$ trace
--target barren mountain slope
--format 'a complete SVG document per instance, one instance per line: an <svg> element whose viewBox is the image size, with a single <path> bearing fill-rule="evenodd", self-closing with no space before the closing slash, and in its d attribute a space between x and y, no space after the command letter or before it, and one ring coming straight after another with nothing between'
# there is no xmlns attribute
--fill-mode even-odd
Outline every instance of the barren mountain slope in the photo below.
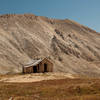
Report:
<svg viewBox="0 0 100 100"><path fill-rule="evenodd" d="M1 15L0 18L0 72L1 74L10 73L14 73L21 72L22 68L22 65L26 63L35 57L48 57L49 55L50 59L54 62L54 71L69 72L67 73L75 74L93 76L99 76L100 74L100 62L99 64L100 58L100 34L88 28L73 21L67 19L63 20L51 19L44 17L37 16L30 14L25 14L23 15Z"/></svg>

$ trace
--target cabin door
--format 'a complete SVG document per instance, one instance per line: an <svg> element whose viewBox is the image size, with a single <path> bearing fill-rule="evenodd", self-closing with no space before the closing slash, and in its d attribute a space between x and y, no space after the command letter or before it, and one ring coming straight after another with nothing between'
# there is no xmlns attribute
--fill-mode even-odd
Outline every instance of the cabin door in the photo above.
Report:
<svg viewBox="0 0 100 100"><path fill-rule="evenodd" d="M37 66L33 66L33 73L37 73Z"/></svg>
<svg viewBox="0 0 100 100"><path fill-rule="evenodd" d="M47 64L44 64L44 72L47 72Z"/></svg>

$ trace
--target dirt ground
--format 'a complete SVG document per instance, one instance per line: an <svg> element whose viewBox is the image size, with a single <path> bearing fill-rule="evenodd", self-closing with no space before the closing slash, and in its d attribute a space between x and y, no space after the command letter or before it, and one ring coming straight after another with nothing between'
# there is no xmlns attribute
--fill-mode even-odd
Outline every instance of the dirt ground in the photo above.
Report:
<svg viewBox="0 0 100 100"><path fill-rule="evenodd" d="M28 82L36 82L45 80L49 80L60 79L70 78L74 78L73 75L66 73L38 73L34 74L30 74L18 75L11 76L7 77L9 76L1 77L0 82L13 82L17 83Z"/></svg>
<svg viewBox="0 0 100 100"><path fill-rule="evenodd" d="M65 79L61 79L47 80L35 82L25 82L21 83L5 82L0 82L0 100L100 100L100 79L90 79L86 78L82 79L78 78L70 79L72 78L67 78Z"/></svg>

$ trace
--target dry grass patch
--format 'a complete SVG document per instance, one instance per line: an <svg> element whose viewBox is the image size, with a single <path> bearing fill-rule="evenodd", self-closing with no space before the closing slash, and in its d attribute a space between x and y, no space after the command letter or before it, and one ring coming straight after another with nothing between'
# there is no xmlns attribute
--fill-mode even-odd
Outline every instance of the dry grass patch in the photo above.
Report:
<svg viewBox="0 0 100 100"><path fill-rule="evenodd" d="M30 83L7 83L1 82L0 85L0 98L3 98L0 100L7 100L11 97L14 97L14 100L100 100L100 79L62 79L58 80L51 80L38 82Z"/></svg>

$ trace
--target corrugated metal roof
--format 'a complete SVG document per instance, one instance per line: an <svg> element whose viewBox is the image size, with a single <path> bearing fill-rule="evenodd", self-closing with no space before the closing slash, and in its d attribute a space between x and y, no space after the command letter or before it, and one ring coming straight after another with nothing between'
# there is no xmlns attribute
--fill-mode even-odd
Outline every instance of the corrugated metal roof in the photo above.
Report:
<svg viewBox="0 0 100 100"><path fill-rule="evenodd" d="M40 63L43 59L38 59L40 60L32 60L28 63L25 65L23 66L25 67L34 66Z"/></svg>

